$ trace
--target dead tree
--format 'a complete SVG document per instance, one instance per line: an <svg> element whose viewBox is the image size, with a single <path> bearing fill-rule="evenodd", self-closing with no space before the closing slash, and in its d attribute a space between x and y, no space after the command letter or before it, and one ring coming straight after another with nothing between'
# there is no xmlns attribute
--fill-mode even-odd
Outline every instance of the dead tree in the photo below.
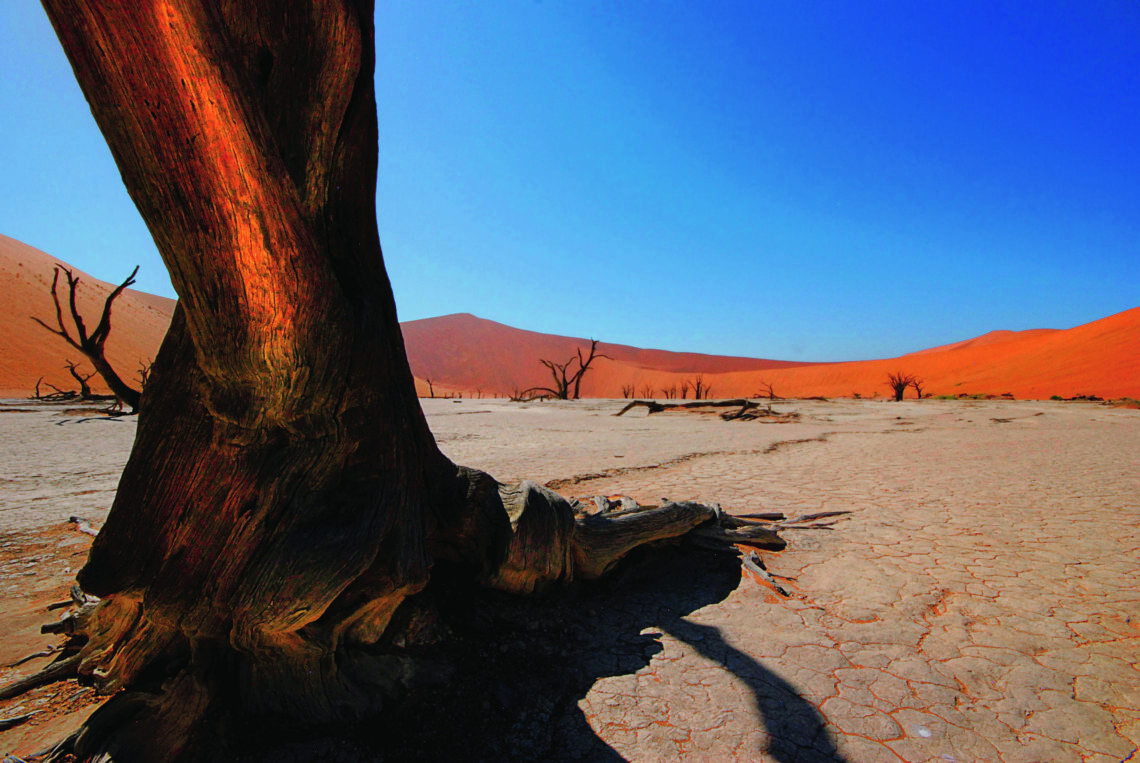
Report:
<svg viewBox="0 0 1140 763"><path fill-rule="evenodd" d="M888 374L888 386L892 389L895 401L902 401L907 388L915 383L915 379L914 375L904 373L900 371Z"/></svg>
<svg viewBox="0 0 1140 763"><path fill-rule="evenodd" d="M37 381L35 387L34 400L49 401L69 400L76 397L77 393L71 390L61 390L56 386L44 381L42 376ZM45 395L41 392L40 385L45 385L51 388L53 392L49 394Z"/></svg>
<svg viewBox="0 0 1140 763"><path fill-rule="evenodd" d="M923 397L923 390L924 380L916 377L910 381L910 386L914 388L917 398L921 400Z"/></svg>
<svg viewBox="0 0 1140 763"><path fill-rule="evenodd" d="M580 399L580 387L582 379L595 359L611 359L606 355L597 352L598 339L590 339L591 345L588 353L584 358L580 347L576 349L576 354L563 364L541 358L539 362L551 372L554 387L533 387L524 391L523 395L537 396L544 392L554 399L566 400L571 399Z"/></svg>
<svg viewBox="0 0 1140 763"><path fill-rule="evenodd" d="M71 375L80 385L80 397L83 399L88 399L92 397L92 392L88 381L96 374L93 372L83 375L79 373L77 364L67 360L66 367Z"/></svg>
<svg viewBox="0 0 1140 763"><path fill-rule="evenodd" d="M107 295L99 323L89 335L77 306L76 295L80 280L70 269L56 265L51 290L56 316L56 328L52 327L39 318L33 316L32 320L63 339L87 358L117 398L133 412L138 410L141 393L124 382L106 359L104 346L111 330L111 312L114 301L129 286L133 284L138 270L137 265L127 279ZM68 306L73 329L69 329L65 320L58 290L59 275L61 271L65 274L69 289Z"/></svg>
<svg viewBox="0 0 1140 763"><path fill-rule="evenodd" d="M692 387L691 383L687 380L683 380L681 386L681 399L687 399L687 396Z"/></svg>
<svg viewBox="0 0 1140 763"><path fill-rule="evenodd" d="M662 390L667 400L668 399L674 399L677 397L677 393L678 389L675 383Z"/></svg>
<svg viewBox="0 0 1140 763"><path fill-rule="evenodd" d="M641 395L644 397L650 398L654 396L653 393L653 387L648 384L644 384L641 389Z"/></svg>
<svg viewBox="0 0 1140 763"><path fill-rule="evenodd" d="M415 640L413 613L447 606L448 580L519 593L601 576L636 546L697 530L731 545L739 522L714 506L686 503L581 517L564 498L532 482L503 486L481 471L454 465L438 448L419 404L380 247L375 206L378 137L374 85L373 6L366 0L292 2L283 14L276 0L212 3L195 0L45 0L45 7L129 191L157 244L179 299L147 387L147 409L109 514L78 577L83 590L100 600L77 627L86 639L75 670L111 698L55 754L84 760L149 761L230 760L245 752L259 717L308 728L372 718L405 696L424 664L400 644ZM575 390L594 355L592 351L566 386Z"/></svg>
<svg viewBox="0 0 1140 763"><path fill-rule="evenodd" d="M622 397L626 399L630 398L634 396L635 389L633 384L623 384L621 388Z"/></svg>
<svg viewBox="0 0 1140 763"><path fill-rule="evenodd" d="M429 379L425 378L425 381L429 388L429 394L430 398L434 399L435 398L433 382Z"/></svg>
<svg viewBox="0 0 1140 763"><path fill-rule="evenodd" d="M581 381L587 371L594 360L601 358L608 359L613 359L607 355L596 353L598 340L591 339L591 346L587 357L583 360L581 348L576 349L579 368L573 377L574 392L573 393L574 399L580 399L580 389Z"/></svg>
<svg viewBox="0 0 1140 763"><path fill-rule="evenodd" d="M694 394L694 400L708 399L711 395L711 386L707 386L704 381L703 374L697 374L689 384Z"/></svg>
<svg viewBox="0 0 1140 763"><path fill-rule="evenodd" d="M762 380L760 383L760 391L752 396L755 397L764 397L770 400L778 399L778 395L774 391L773 385L769 382Z"/></svg>
<svg viewBox="0 0 1140 763"><path fill-rule="evenodd" d="M153 361L144 362L140 360L139 364L138 375L140 386L140 390L145 390L150 377L150 374L153 363Z"/></svg>

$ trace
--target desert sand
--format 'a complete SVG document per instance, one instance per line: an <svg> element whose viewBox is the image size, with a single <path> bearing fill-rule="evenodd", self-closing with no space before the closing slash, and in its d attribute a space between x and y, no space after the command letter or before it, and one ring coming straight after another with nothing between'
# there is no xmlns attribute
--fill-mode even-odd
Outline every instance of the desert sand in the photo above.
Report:
<svg viewBox="0 0 1140 763"><path fill-rule="evenodd" d="M455 461L487 470L502 480L537 479L568 495L627 494L647 504L664 497L718 502L730 513L851 511L830 529L784 530L789 549L763 558L788 597L746 574L705 567L699 554L642 575L621 576L601 590L533 610L533 620L503 633L502 651L536 660L527 680L496 686L443 710L455 724L488 722L498 759L845 761L1135 761L1140 728L1140 412L1094 404L1009 401L781 401L775 408L801 414L793 423L731 422L697 414L614 415L622 401L514 404L498 400L424 400L424 408L442 448ZM65 523L72 514L102 522L136 425L130 417L108 421L88 411L10 401L0 408L0 600L4 611L0 666L56 643L38 632L46 602L62 599L90 539ZM0 719L43 711L0 736L0 753L33 753L78 724L98 700L72 680L0 703ZM455 753L443 734L408 741L430 759L434 750ZM4 683L45 665L43 657L0 671Z"/></svg>

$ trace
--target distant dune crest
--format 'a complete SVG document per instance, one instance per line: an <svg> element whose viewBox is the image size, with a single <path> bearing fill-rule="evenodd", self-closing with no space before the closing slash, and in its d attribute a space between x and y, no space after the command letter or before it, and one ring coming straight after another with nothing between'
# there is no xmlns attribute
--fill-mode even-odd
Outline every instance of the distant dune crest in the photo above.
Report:
<svg viewBox="0 0 1140 763"><path fill-rule="evenodd" d="M595 361L581 383L583 397L661 397L677 394L699 375L713 397L759 396L771 388L777 395L791 397L887 397L887 373L901 371L920 377L927 395L1003 395L1038 399L1094 395L1105 398L1140 397L1140 307L1070 329L997 330L978 337L885 360L823 364L674 352L608 344L601 335L599 349L611 358ZM578 347L589 348L589 340L525 331L465 313L402 323L409 360L421 395L505 396L530 387L550 385L550 375L538 360L567 361ZM81 361L75 352L30 319L33 314L51 322L55 312L49 292L53 268L58 260L33 247L0 234L0 388L1 397L28 397L39 378L64 389L76 386L64 366L66 360ZM175 301L128 289L115 304L107 355L124 377L133 377L140 365L154 358L172 314ZM80 310L95 317L111 285L82 273Z"/></svg>

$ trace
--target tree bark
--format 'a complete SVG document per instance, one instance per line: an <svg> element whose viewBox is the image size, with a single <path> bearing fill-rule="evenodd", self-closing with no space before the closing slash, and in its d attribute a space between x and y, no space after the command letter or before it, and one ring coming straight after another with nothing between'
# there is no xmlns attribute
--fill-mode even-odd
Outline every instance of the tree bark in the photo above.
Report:
<svg viewBox="0 0 1140 763"><path fill-rule="evenodd" d="M46 7L125 181L163 256L179 298L172 325L155 361L136 441L110 515L79 577L84 589L102 597L79 668L107 691L132 684L157 661L220 650L241 670L244 705L321 720L337 716L355 693L331 657L340 645L373 643L402 599L425 585L430 567L425 538L438 527L437 507L459 491L457 471L437 449L418 405L380 249L374 203L377 142L374 96L371 3L292 5L286 14L273 2L211 3L153 0L134 3L47 0Z"/></svg>

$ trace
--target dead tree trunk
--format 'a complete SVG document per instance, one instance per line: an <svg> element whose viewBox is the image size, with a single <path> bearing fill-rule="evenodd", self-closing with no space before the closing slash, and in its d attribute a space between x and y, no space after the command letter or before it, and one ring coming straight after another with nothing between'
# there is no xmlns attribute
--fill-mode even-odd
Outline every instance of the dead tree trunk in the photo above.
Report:
<svg viewBox="0 0 1140 763"><path fill-rule="evenodd" d="M82 587L102 599L86 620L78 670L104 691L128 688L110 700L60 752L119 761L228 759L228 741L244 731L236 713L269 715L309 724L344 722L374 714L404 691L415 661L389 644L394 613L423 591L434 571L446 568L513 592L600 574L636 544L681 534L716 517L714 507L675 503L616 523L576 520L560 497L530 484L504 489L483 473L454 466L437 448L418 403L380 250L375 214L377 126L373 87L373 9L369 1L293 3L286 15L270 0L215 4L197 0L45 0L45 6L133 198L154 236L180 300L153 368L137 438L110 514L79 577Z"/></svg>
<svg viewBox="0 0 1140 763"><path fill-rule="evenodd" d="M138 268L134 269L127 279L112 291L106 299L99 323L89 335L77 307L76 295L80 280L69 269L56 265L51 291L55 308L57 328L53 328L42 320L35 317L31 318L46 329L61 337L88 359L116 397L133 411L138 411L141 394L124 382L106 359L104 346L111 330L111 312L114 301L127 287L133 284ZM59 275L61 271L65 274L69 289L69 311L75 334L74 338L65 321L58 291Z"/></svg>

